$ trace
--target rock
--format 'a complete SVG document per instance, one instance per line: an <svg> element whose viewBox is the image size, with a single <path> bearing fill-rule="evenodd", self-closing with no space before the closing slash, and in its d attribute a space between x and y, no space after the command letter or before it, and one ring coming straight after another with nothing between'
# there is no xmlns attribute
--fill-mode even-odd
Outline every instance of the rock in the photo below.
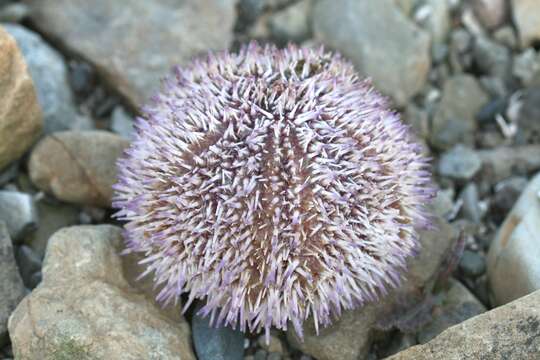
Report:
<svg viewBox="0 0 540 360"><path fill-rule="evenodd" d="M19 165L17 162L13 162L15 163L12 163L4 169L0 171L0 187L2 187L12 181L18 176L18 171Z"/></svg>
<svg viewBox="0 0 540 360"><path fill-rule="evenodd" d="M512 74L521 81L524 85L528 86L536 82L540 85L540 55L532 48L526 48L522 53L516 54L513 61Z"/></svg>
<svg viewBox="0 0 540 360"><path fill-rule="evenodd" d="M258 345L265 350L270 353L283 353L283 345L281 341L276 335L272 334L271 334L269 338L269 343L267 344L266 340L264 335L260 336L258 340Z"/></svg>
<svg viewBox="0 0 540 360"><path fill-rule="evenodd" d="M3 221L0 221L0 348L4 346L7 342L7 326L8 318L17 305L23 298L25 294L25 289L17 267L13 252L13 247L6 226Z"/></svg>
<svg viewBox="0 0 540 360"><path fill-rule="evenodd" d="M471 5L476 16L480 22L486 29L491 30L495 29L502 25L507 19L506 19L508 12L507 5L505 0L473 0Z"/></svg>
<svg viewBox="0 0 540 360"><path fill-rule="evenodd" d="M485 308L474 295L470 293L468 289L456 280L451 280L449 289L443 296L442 303L433 309L433 320L418 333L418 339L420 343L425 343L431 340L448 328L486 311Z"/></svg>
<svg viewBox="0 0 540 360"><path fill-rule="evenodd" d="M492 359L534 359L539 352L540 346L539 328L540 324L540 310L538 306L540 302L540 290L530 295L519 299L510 304L500 307L479 315L448 329L427 344L414 346L387 359L390 360L407 360L411 359L424 360Z"/></svg>
<svg viewBox="0 0 540 360"><path fill-rule="evenodd" d="M435 214L447 220L454 210L454 205L453 201L454 193L454 188L448 188L443 190L439 190L432 204L432 207Z"/></svg>
<svg viewBox="0 0 540 360"><path fill-rule="evenodd" d="M391 96L398 106L404 106L408 99L420 92L426 82L430 66L430 36L410 22L403 13L398 10L391 0L369 1L343 0L323 0L315 3L313 19L314 23L314 32L316 39L339 51L352 60L361 75L371 76L376 87L384 93Z"/></svg>
<svg viewBox="0 0 540 360"><path fill-rule="evenodd" d="M512 26L508 25L502 27L494 32L492 35L493 39L499 43L511 49L515 49L517 46L517 41L516 34Z"/></svg>
<svg viewBox="0 0 540 360"><path fill-rule="evenodd" d="M484 213L481 208L478 191L478 189L475 183L471 182L472 183L467 184L460 195L460 199L462 200L462 212L465 218L476 224L480 223ZM479 166L480 168L480 161L478 161Z"/></svg>
<svg viewBox="0 0 540 360"><path fill-rule="evenodd" d="M394 0L394 2L397 6L407 17L411 14L413 9L415 5L415 0Z"/></svg>
<svg viewBox="0 0 540 360"><path fill-rule="evenodd" d="M356 310L343 312L340 318L328 327L319 329L319 336L316 335L312 319L308 319L304 324L304 342L300 341L292 328L286 332L290 345L320 360L340 359L344 360L363 359L367 356L376 328L380 327L380 320L389 315L393 316L394 307L403 299L413 294L417 294L423 290L429 290L433 285L434 279L439 276L441 265L448 255L456 237L455 231L446 221L436 218L437 231L423 231L420 237L422 246L418 256L410 261L409 271L405 275L407 279L398 290L393 291L386 297L375 303L369 303Z"/></svg>
<svg viewBox="0 0 540 360"><path fill-rule="evenodd" d="M536 0L510 0L514 23L517 29L521 46L524 48L528 47L540 39L540 23L538 20L538 15L540 12L540 3Z"/></svg>
<svg viewBox="0 0 540 360"><path fill-rule="evenodd" d="M31 77L20 51L13 37L0 27L0 69L0 166L0 170L21 156L37 139L42 129L42 115Z"/></svg>
<svg viewBox="0 0 540 360"><path fill-rule="evenodd" d="M21 237L37 226L38 222L38 217L33 198L27 194L15 191L0 191L0 221L4 221L6 223L10 237L15 241L21 239Z"/></svg>
<svg viewBox="0 0 540 360"><path fill-rule="evenodd" d="M405 111L403 119L407 124L411 125L413 131L415 135L422 139L427 139L429 136L429 123L428 114L426 110L420 108L413 103L412 103L407 106Z"/></svg>
<svg viewBox="0 0 540 360"><path fill-rule="evenodd" d="M475 42L473 52L474 61L476 65L481 72L490 76L499 77L505 79L509 77L511 71L512 61L511 52L508 48L493 41L486 37L478 37Z"/></svg>
<svg viewBox="0 0 540 360"><path fill-rule="evenodd" d="M460 144L455 146L450 150L443 153L440 159L438 167L438 172L441 176L445 176L457 180L463 181L471 179L481 168L481 159L474 150L473 150Z"/></svg>
<svg viewBox="0 0 540 360"><path fill-rule="evenodd" d="M529 182L526 177L514 176L498 183L495 187L495 192L491 202L491 211L495 216L495 220L498 223L502 222L513 206Z"/></svg>
<svg viewBox="0 0 540 360"><path fill-rule="evenodd" d="M25 58L36 89L37 96L42 109L44 125L44 132L48 134L57 131L72 129L92 129L92 123L86 118L78 117L68 80L67 68L61 55L44 41L41 36L18 24L6 24L5 28L16 40Z"/></svg>
<svg viewBox="0 0 540 360"><path fill-rule="evenodd" d="M38 254L33 251L29 246L25 245L20 245L17 249L15 253L15 257L24 283L26 287L32 289L36 286L31 285L38 285L34 283L33 275L37 272L41 271L41 267L42 263L41 259Z"/></svg>
<svg viewBox="0 0 540 360"><path fill-rule="evenodd" d="M97 131L69 131L52 134L43 139L34 149L29 160L29 171L32 182L39 188L61 200L77 204L90 205L105 207L109 208L113 191L111 187L116 181L116 161L128 144L126 140L109 132L95 130Z"/></svg>
<svg viewBox="0 0 540 360"><path fill-rule="evenodd" d="M512 147L506 146L499 147L492 149L478 150L477 153L481 160L482 164L482 178L493 184L514 175L525 175L532 172L540 170L540 145L526 145L524 146L516 146Z"/></svg>
<svg viewBox="0 0 540 360"><path fill-rule="evenodd" d="M69 67L69 80L71 87L75 93L82 97L87 97L95 87L97 83L97 78L93 67L86 62L82 61L71 60L68 65Z"/></svg>
<svg viewBox="0 0 540 360"><path fill-rule="evenodd" d="M41 31L51 37L57 39L62 46L81 56L96 67L97 72L128 100L133 107L139 106L150 97L159 86L159 79L166 75L174 64L185 64L194 56L211 49L219 50L228 48L232 40L236 0L202 0L194 2L158 2L142 0L132 0L128 6L121 0L101 0L90 2L83 0L52 0L45 3L40 0L29 0L32 20Z"/></svg>
<svg viewBox="0 0 540 360"><path fill-rule="evenodd" d="M244 334L238 330L234 330L228 327L215 328L210 326L208 317L204 318L195 314L192 320L192 329L193 341L198 360L242 360L244 351Z"/></svg>
<svg viewBox="0 0 540 360"><path fill-rule="evenodd" d="M433 0L426 0L424 4L418 7L418 8L415 12L415 18L416 22L430 33L433 41L441 42L446 39L450 28L450 15L449 6L447 1Z"/></svg>
<svg viewBox="0 0 540 360"><path fill-rule="evenodd" d="M29 9L27 5L22 3L11 3L4 6L0 5L0 22L12 22L14 23L23 21L29 14Z"/></svg>
<svg viewBox="0 0 540 360"><path fill-rule="evenodd" d="M518 116L518 127L523 133L528 142L537 143L540 139L540 121L537 120L540 118L540 85L532 88L527 89L523 95L521 108L520 108Z"/></svg>
<svg viewBox="0 0 540 360"><path fill-rule="evenodd" d="M437 109L433 119L431 138L432 145L440 149L447 149L458 143L473 144L474 131L478 128L475 120L475 116L488 99L476 81L475 78L469 75L456 75L448 80L444 85L441 101Z"/></svg>
<svg viewBox="0 0 540 360"><path fill-rule="evenodd" d="M465 250L462 255L460 260L459 267L460 271L466 276L476 278L484 274L486 269L486 261L485 257L481 255L477 252L474 252L469 250Z"/></svg>
<svg viewBox="0 0 540 360"><path fill-rule="evenodd" d="M196 359L190 347L189 328L185 321L175 321L167 317L142 293L130 285L123 272L122 260L118 253L122 242L121 229L113 226L102 225L98 226L77 226L60 230L50 240L43 268L43 282L21 302L9 320L9 330L16 358L27 359L48 358L54 354L55 358L70 359Z"/></svg>
<svg viewBox="0 0 540 360"><path fill-rule="evenodd" d="M476 118L479 124L483 124L482 125L495 123L497 114L504 115L505 111L507 107L508 103L507 99L501 98L496 98L491 100L483 106L476 115Z"/></svg>
<svg viewBox="0 0 540 360"><path fill-rule="evenodd" d="M529 183L526 188L500 228L490 247L487 262L487 272L493 298L493 303L497 305L504 304L534 291L540 288L540 200L539 196L540 188L540 174L537 174Z"/></svg>
<svg viewBox="0 0 540 360"><path fill-rule="evenodd" d="M111 117L111 130L124 138L128 140L132 138L134 132L133 119L121 106L114 107Z"/></svg>
<svg viewBox="0 0 540 360"><path fill-rule="evenodd" d="M64 227L74 225L78 223L80 210L76 207L68 204L60 203L52 203L45 198L43 198L36 202L36 206L40 223L39 227L27 234L23 239L23 243L27 245L37 254L40 259L43 259L49 238L57 231Z"/></svg>
<svg viewBox="0 0 540 360"><path fill-rule="evenodd" d="M291 41L299 43L309 38L311 31L311 20L312 0L302 0L290 6L285 9L274 14L269 20L269 24L270 32L274 38L284 43Z"/></svg>

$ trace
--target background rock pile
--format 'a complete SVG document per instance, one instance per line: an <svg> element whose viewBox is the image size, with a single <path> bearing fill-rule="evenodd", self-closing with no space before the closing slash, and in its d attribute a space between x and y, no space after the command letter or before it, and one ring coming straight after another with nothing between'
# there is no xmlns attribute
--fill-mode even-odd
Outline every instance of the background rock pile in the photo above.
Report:
<svg viewBox="0 0 540 360"><path fill-rule="evenodd" d="M540 2L536 0L267 0L128 1L112 0L0 0L0 359L305 359L398 359L533 358L540 353L540 174L540 42ZM423 251L412 261L406 283L383 301L343 315L340 320L316 337L310 323L306 323L306 339L300 343L293 332L273 332L268 345L258 334L244 334L224 328L214 330L191 310L183 317L176 305L162 309L154 303L151 279L134 280L141 270L135 257L121 257L121 227L111 219L110 203L116 160L128 143L137 109L158 87L160 79L174 63L183 63L208 50L235 49L251 39L285 46L289 41L312 47L322 44L345 55L388 96L432 156L435 181L441 189L433 207L440 230L422 233Z"/></svg>

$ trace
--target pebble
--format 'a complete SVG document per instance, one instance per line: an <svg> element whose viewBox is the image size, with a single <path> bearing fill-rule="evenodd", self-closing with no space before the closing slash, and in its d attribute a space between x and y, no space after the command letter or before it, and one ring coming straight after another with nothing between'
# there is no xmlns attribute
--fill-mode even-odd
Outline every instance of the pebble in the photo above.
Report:
<svg viewBox="0 0 540 360"><path fill-rule="evenodd" d="M441 42L446 40L450 27L450 15L449 6L447 1L431 0L426 0L423 5L418 6L415 11L414 18L419 25L430 33L432 41L436 41Z"/></svg>
<svg viewBox="0 0 540 360"><path fill-rule="evenodd" d="M538 21L538 14L540 14L540 2L536 0L510 0L512 10L513 20L518 32L521 47L525 48L530 46L540 39L540 21Z"/></svg>
<svg viewBox="0 0 540 360"><path fill-rule="evenodd" d="M462 255L459 264L459 268L464 275L469 277L476 278L484 274L486 269L486 260L484 256L475 251L465 250Z"/></svg>
<svg viewBox="0 0 540 360"><path fill-rule="evenodd" d="M491 212L497 222L502 222L517 200L529 182L526 177L518 176L513 176L496 184L494 188L494 194L491 203Z"/></svg>
<svg viewBox="0 0 540 360"><path fill-rule="evenodd" d="M29 14L29 9L26 4L17 2L18 3L10 3L4 6L0 5L0 22L14 22L12 23L20 22L27 18Z"/></svg>
<svg viewBox="0 0 540 360"><path fill-rule="evenodd" d="M475 151L465 146L459 144L441 155L438 167L438 171L441 176L446 176L456 180L463 181L469 180L481 169L481 160Z"/></svg>
<svg viewBox="0 0 540 360"><path fill-rule="evenodd" d="M476 114L489 99L482 90L474 77L467 75L456 75L446 81L442 93L442 98L440 102L433 118L431 137L431 144L440 149L449 149L454 145L461 142L469 145L473 143L473 138L477 125L475 119Z"/></svg>
<svg viewBox="0 0 540 360"><path fill-rule="evenodd" d="M217 328L210 326L208 317L203 318L195 313L192 320L193 343L198 360L242 360L244 350L243 346L244 342L244 334L238 330L234 330L229 327L221 327ZM254 358L257 359L257 353Z"/></svg>
<svg viewBox="0 0 540 360"><path fill-rule="evenodd" d="M493 39L503 45L513 50L517 48L517 39L516 34L512 26L508 25L509 26L504 26L497 30L492 34Z"/></svg>
<svg viewBox="0 0 540 360"><path fill-rule="evenodd" d="M336 2L332 0L324 0L315 2L313 17L315 39L341 52L353 62L359 72L372 78L375 86L384 93L392 97L398 106L404 106L409 99L420 92L426 82L430 68L430 36L414 24L398 9L392 0L367 1L347 0Z"/></svg>
<svg viewBox="0 0 540 360"><path fill-rule="evenodd" d="M10 237L17 242L27 233L38 226L38 216L32 196L28 195L29 194L13 191L4 191L0 190L0 219L6 223Z"/></svg>
<svg viewBox="0 0 540 360"><path fill-rule="evenodd" d="M299 43L309 38L311 34L311 12L313 1L311 0L302 0L272 15L269 20L269 24L270 32L273 38L282 43L293 42Z"/></svg>
<svg viewBox="0 0 540 360"><path fill-rule="evenodd" d="M513 75L520 80L523 85L528 86L534 84L540 85L540 55L532 48L526 48L523 52L519 53L514 56L512 71Z"/></svg>
<svg viewBox="0 0 540 360"><path fill-rule="evenodd" d="M3 116L0 125L0 170L23 155L28 148L35 142L41 133L43 124L41 110L35 92L31 76L28 71L27 66L14 38L0 26L0 68L0 112Z"/></svg>
<svg viewBox="0 0 540 360"><path fill-rule="evenodd" d="M117 105L112 112L111 119L111 130L117 134L128 140L131 139L134 133L134 126L133 122L134 122L133 118L129 115L123 107Z"/></svg>
<svg viewBox="0 0 540 360"><path fill-rule="evenodd" d="M517 120L518 126L529 143L538 143L540 140L540 118L540 85L527 89L522 96L522 101Z"/></svg>
<svg viewBox="0 0 540 360"><path fill-rule="evenodd" d="M482 161L482 166L481 177L489 183L494 184L511 176L521 175L525 175L532 172L540 170L540 145L526 145L522 146L503 146L491 149L484 149L475 151Z"/></svg>
<svg viewBox="0 0 540 360"><path fill-rule="evenodd" d="M540 289L540 242L538 236L540 232L540 201L538 195L540 188L540 174L537 174L529 183L499 229L497 234L490 247L487 262L487 272L493 299L492 304L499 305L507 303L536 290Z"/></svg>
<svg viewBox="0 0 540 360"><path fill-rule="evenodd" d="M0 349L8 343L8 331L7 326L8 318L15 308L25 295L25 290L24 285L19 273L13 252L13 246L6 226L4 222L0 220Z"/></svg>
<svg viewBox="0 0 540 360"><path fill-rule="evenodd" d="M468 289L457 280L451 279L449 289L442 295L443 299L440 305L436 306L433 311L433 319L429 324L420 330L417 336L418 340L421 344L427 343L445 330L468 319L487 311L485 308Z"/></svg>
<svg viewBox="0 0 540 360"><path fill-rule="evenodd" d="M97 359L177 359L196 360L191 348L189 325L184 321L175 321L165 316L153 302L135 288L131 287L122 268L122 259L119 254L122 242L122 229L109 225L79 226L62 229L51 238L44 263L42 283L16 307L8 322L15 358L30 359L60 358L65 359L83 359L91 356Z"/></svg>
<svg viewBox="0 0 540 360"><path fill-rule="evenodd" d="M486 29L491 30L495 29L504 24L507 19L508 10L507 5L505 0L472 0L471 4L474 12L480 22Z"/></svg>
<svg viewBox="0 0 540 360"><path fill-rule="evenodd" d="M87 118L78 116L73 97L68 81L68 71L62 55L46 43L41 36L18 24L8 24L4 27L16 40L24 56L36 90L38 99L43 113L44 131L47 134L57 131L72 129L91 129L94 124Z"/></svg>
<svg viewBox="0 0 540 360"><path fill-rule="evenodd" d="M473 51L473 55L475 63L478 68L482 73L505 80L510 75L512 63L512 58L510 49L493 41L486 37L478 37L475 41Z"/></svg>
<svg viewBox="0 0 540 360"><path fill-rule="evenodd" d="M540 347L539 324L540 315L538 305L540 301L540 290L535 293L517 300L510 304L496 308L492 310L471 318L458 325L451 327L426 344L412 347L387 359L390 360L432 359L533 359Z"/></svg>
<svg viewBox="0 0 540 360"><path fill-rule="evenodd" d="M76 204L103 207L110 207L113 192L112 186L116 181L116 161L128 144L126 140L110 132L96 130L94 131L72 131L58 132L43 139L33 150L29 162L29 171L32 182L39 188L60 200Z"/></svg>
<svg viewBox="0 0 540 360"><path fill-rule="evenodd" d="M91 2L84 0L50 0L46 2L39 0L30 0L31 18L35 26L50 38L55 38L60 46L94 64L99 75L128 101L130 105L135 108L145 102L159 88L159 81L176 63L184 64L203 51L211 50L220 50L228 48L233 39L233 28L236 18L236 0L207 0L203 2L161 2L141 0L132 0L128 7L123 0L98 0Z"/></svg>
<svg viewBox="0 0 540 360"><path fill-rule="evenodd" d="M477 114L476 113L476 118L479 124L483 125L495 123L497 115L504 115L507 105L507 100L503 98L493 98L483 106L481 108Z"/></svg>

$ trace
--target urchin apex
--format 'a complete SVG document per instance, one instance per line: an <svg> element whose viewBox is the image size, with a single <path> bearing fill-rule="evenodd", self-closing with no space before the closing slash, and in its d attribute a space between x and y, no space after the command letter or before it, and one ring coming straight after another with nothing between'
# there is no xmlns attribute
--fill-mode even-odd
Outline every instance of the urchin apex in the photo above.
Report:
<svg viewBox="0 0 540 360"><path fill-rule="evenodd" d="M373 89L368 81L360 80L349 62L322 49L261 47L253 43L234 54L226 52L209 56L176 70L136 122L136 133L131 145L119 163L119 175L114 202L118 218L125 221L127 251L143 253L147 273L153 273L156 284L161 290L157 299L164 303L177 300L182 293L190 293L185 308L195 299L207 299L201 314L210 316L213 323L257 331L273 326L285 330L289 320L302 338L302 322L312 315L316 328L327 325L345 309L351 309L385 295L387 290L398 286L405 272L407 259L418 250L417 229L429 223L424 205L434 196L427 161L398 115L388 109L387 101Z"/></svg>

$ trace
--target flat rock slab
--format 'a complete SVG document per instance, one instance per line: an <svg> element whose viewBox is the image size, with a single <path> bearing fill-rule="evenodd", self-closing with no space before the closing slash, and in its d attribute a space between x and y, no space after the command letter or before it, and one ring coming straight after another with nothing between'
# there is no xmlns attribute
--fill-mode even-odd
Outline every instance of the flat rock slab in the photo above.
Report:
<svg viewBox="0 0 540 360"><path fill-rule="evenodd" d="M81 56L94 65L100 74L135 107L141 105L152 95L159 85L159 80L168 74L173 65L185 63L194 56L209 50L219 50L226 49L232 41L232 32L235 19L235 0L161 1L132 0L127 3L122 0L97 0L93 1L79 0L27 0L31 10L31 19L40 30L71 51Z"/></svg>
<svg viewBox="0 0 540 360"><path fill-rule="evenodd" d="M537 359L540 352L540 297L540 290L534 293L503 306L477 316L448 329L427 344L414 346L389 358L389 360L429 360L494 359Z"/></svg>

